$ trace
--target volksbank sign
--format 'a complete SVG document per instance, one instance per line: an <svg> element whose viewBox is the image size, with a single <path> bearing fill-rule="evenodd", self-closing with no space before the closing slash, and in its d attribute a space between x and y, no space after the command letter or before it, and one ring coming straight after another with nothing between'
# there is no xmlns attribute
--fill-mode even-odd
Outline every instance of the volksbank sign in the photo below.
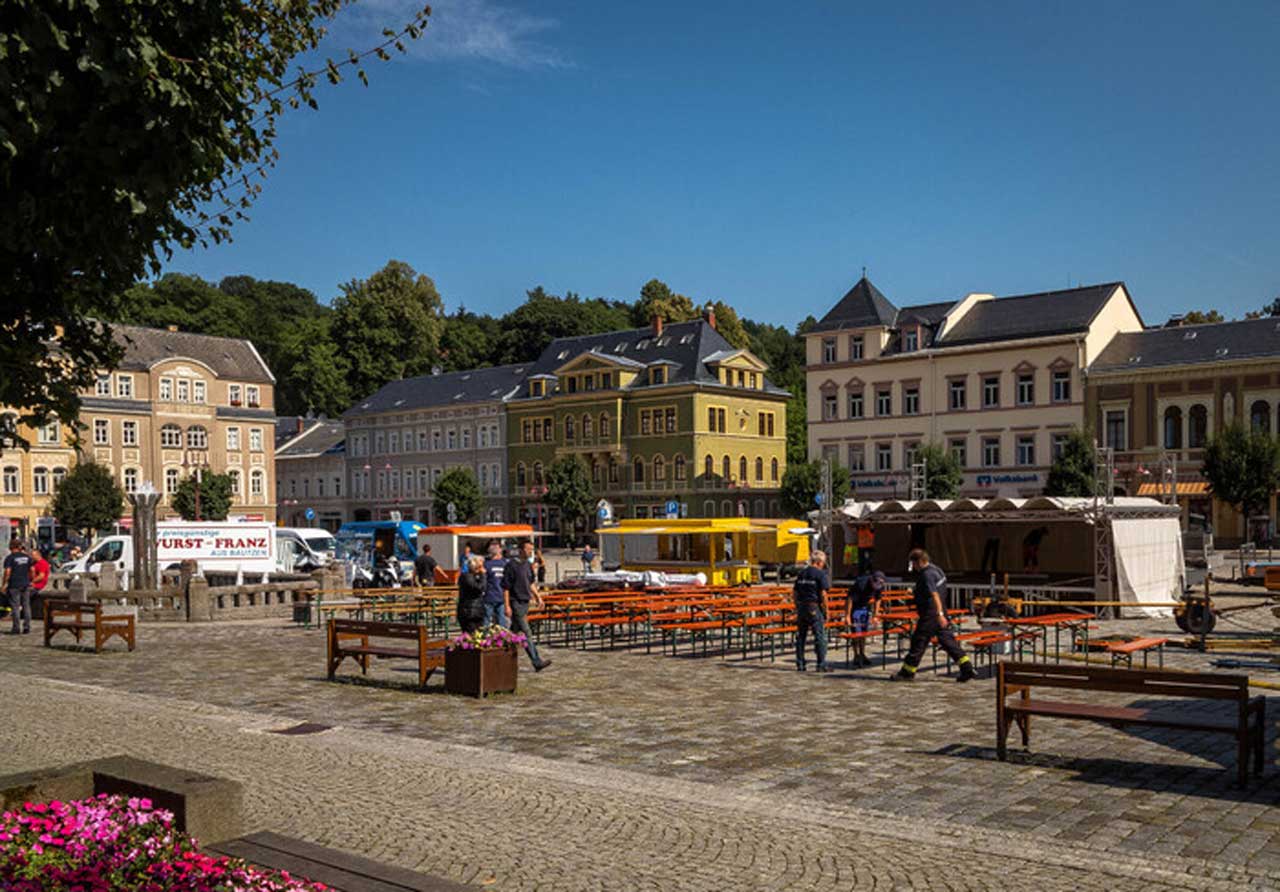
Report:
<svg viewBox="0 0 1280 892"><path fill-rule="evenodd" d="M1038 482L1040 476L1036 473L1008 473L1006 474L979 474L976 478L976 486L983 488L989 488L1005 484L1025 484Z"/></svg>

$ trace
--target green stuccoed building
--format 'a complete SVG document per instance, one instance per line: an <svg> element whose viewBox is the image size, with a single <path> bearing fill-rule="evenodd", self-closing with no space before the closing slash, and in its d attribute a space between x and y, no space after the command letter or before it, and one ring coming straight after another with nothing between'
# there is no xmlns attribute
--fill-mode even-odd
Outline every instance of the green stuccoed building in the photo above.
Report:
<svg viewBox="0 0 1280 892"><path fill-rule="evenodd" d="M703 319L666 325L656 318L651 327L554 340L541 354L515 395L507 401L508 474L514 518L551 531L560 528L556 509L545 501L547 469L563 456L577 456L588 469L595 497L609 499L616 517L667 517L668 503L675 502L682 517L779 516L779 488L786 462L786 392L767 380L767 366L749 351L733 347L716 330L713 312Z"/></svg>

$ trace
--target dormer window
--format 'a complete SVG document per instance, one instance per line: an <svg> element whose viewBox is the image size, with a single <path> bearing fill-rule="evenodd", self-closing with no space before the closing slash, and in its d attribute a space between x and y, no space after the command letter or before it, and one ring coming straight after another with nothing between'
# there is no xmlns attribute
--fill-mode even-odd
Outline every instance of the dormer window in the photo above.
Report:
<svg viewBox="0 0 1280 892"><path fill-rule="evenodd" d="M260 406L260 389L256 386L251 385L246 388L247 403L249 407L256 408Z"/></svg>
<svg viewBox="0 0 1280 892"><path fill-rule="evenodd" d="M849 347L850 355L850 360L860 360L864 358L864 337L861 335L854 335L850 337Z"/></svg>
<svg viewBox="0 0 1280 892"><path fill-rule="evenodd" d="M604 372L600 374L600 389L610 389L612 386L612 373L608 372Z"/></svg>
<svg viewBox="0 0 1280 892"><path fill-rule="evenodd" d="M578 388L577 389L578 380L576 376L570 376L566 382L566 388L568 393L576 393Z"/></svg>
<svg viewBox="0 0 1280 892"><path fill-rule="evenodd" d="M544 395L545 391L545 383L541 380L529 381L529 395L532 397L540 397Z"/></svg>
<svg viewBox="0 0 1280 892"><path fill-rule="evenodd" d="M903 333L903 338L902 345L903 352L913 352L919 349L919 332L917 328Z"/></svg>
<svg viewBox="0 0 1280 892"><path fill-rule="evenodd" d="M667 376L668 371L666 366L659 366L650 369L650 384L666 384L668 379Z"/></svg>

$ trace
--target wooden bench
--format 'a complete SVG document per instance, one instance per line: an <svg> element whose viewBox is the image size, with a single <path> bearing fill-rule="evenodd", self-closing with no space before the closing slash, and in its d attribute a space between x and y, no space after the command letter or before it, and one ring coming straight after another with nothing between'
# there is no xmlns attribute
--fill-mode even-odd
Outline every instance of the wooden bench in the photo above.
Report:
<svg viewBox="0 0 1280 892"><path fill-rule="evenodd" d="M1029 746L1031 715L1089 721L1120 727L1135 725L1228 734L1236 737L1238 781L1242 787L1247 784L1249 757L1253 753L1255 774L1263 771L1265 730L1265 697L1250 698L1248 676L1159 670L1139 670L1001 661L997 668L997 757L1003 761L1007 758L1006 740L1012 724L1019 726L1024 747ZM1035 699L1030 696L1033 687L1131 694L1147 697L1175 697L1224 701L1237 704L1232 718L1175 717L1147 708ZM1014 694L1021 695L1015 701L1008 698Z"/></svg>
<svg viewBox="0 0 1280 892"><path fill-rule="evenodd" d="M112 637L119 637L126 643L129 651L135 650L135 617L131 614L103 614L102 603L75 602L63 599L48 599L43 604L44 628L44 646L51 647L51 640L56 633L63 630L71 632L79 645L83 633L92 630L94 638L94 652L100 653L104 643Z"/></svg>
<svg viewBox="0 0 1280 892"><path fill-rule="evenodd" d="M345 852L270 832L259 832L204 847L211 853L240 859L262 868L287 871L291 876L300 877L323 884L336 892L465 892L476 888L379 862Z"/></svg>
<svg viewBox="0 0 1280 892"><path fill-rule="evenodd" d="M424 688L435 669L444 667L444 655L448 642L442 639L433 640L428 638L428 628L414 623L375 622L356 620L343 620L334 618L329 621L327 639L327 655L328 679L333 680L337 670L345 658L351 657L361 665L362 674L367 674L370 657L393 659L410 659L418 662L418 685ZM390 639L415 642L413 647L394 647L369 643L371 639Z"/></svg>
<svg viewBox="0 0 1280 892"><path fill-rule="evenodd" d="M1163 669L1163 650L1168 638L1143 637L1123 642L1109 642L1105 648L1111 657L1111 664L1114 668L1117 663L1123 661L1127 668L1132 668L1133 656L1137 653L1143 653L1143 669L1147 668L1149 653L1153 650L1157 650L1159 667Z"/></svg>

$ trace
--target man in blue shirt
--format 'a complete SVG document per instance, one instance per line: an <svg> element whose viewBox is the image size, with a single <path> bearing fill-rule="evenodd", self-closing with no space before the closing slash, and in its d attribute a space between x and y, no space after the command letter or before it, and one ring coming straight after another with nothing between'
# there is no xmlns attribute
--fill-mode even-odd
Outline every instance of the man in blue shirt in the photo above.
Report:
<svg viewBox="0 0 1280 892"><path fill-rule="evenodd" d="M543 602L536 580L534 565L534 547L532 541L525 541L521 546L518 556L507 563L504 569L503 581L506 594L505 606L511 629L524 634L527 640L526 649L535 671L539 672L551 665L551 660L544 660L540 658L527 617L530 606L541 609Z"/></svg>
<svg viewBox="0 0 1280 892"><path fill-rule="evenodd" d="M931 563L927 551L918 547L910 553L909 559L917 577L913 591L913 599L917 617L908 652L900 672L890 677L897 681L913 681L918 667L931 640L936 638L938 644L959 666L958 682L968 682L976 676L971 660L956 639L945 610L946 586L947 581L942 569Z"/></svg>
<svg viewBox="0 0 1280 892"><path fill-rule="evenodd" d="M25 553L22 542L15 538L10 541L10 551L3 561L3 585L12 614L12 629L10 633L14 635L30 633L31 615L31 573L33 561L30 555ZM25 625L20 624L20 611Z"/></svg>
<svg viewBox="0 0 1280 892"><path fill-rule="evenodd" d="M796 646L796 661L798 671L806 671L806 639L812 631L817 661L817 672L830 672L826 659L826 638L825 627L828 611L827 592L830 587L829 578L825 569L826 555L822 550L815 550L810 557L810 565L799 573L793 587L797 629Z"/></svg>
<svg viewBox="0 0 1280 892"><path fill-rule="evenodd" d="M486 585L483 601L485 626L499 625L504 627L508 626L508 617L504 605L505 599L503 578L506 562L502 557L501 547L496 541L488 546L488 555L485 561Z"/></svg>

